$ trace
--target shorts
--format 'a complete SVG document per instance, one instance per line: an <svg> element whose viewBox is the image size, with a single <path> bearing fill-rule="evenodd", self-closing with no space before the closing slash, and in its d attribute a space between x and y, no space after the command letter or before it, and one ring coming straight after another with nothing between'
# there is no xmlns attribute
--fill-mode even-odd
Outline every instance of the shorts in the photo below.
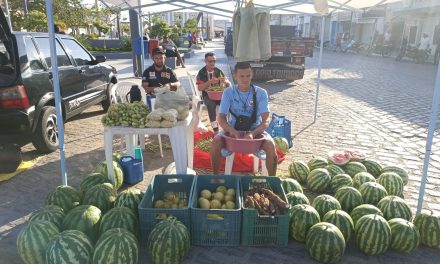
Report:
<svg viewBox="0 0 440 264"><path fill-rule="evenodd" d="M170 49L166 49L165 55L167 56L165 57L177 57L177 54L175 50Z"/></svg>

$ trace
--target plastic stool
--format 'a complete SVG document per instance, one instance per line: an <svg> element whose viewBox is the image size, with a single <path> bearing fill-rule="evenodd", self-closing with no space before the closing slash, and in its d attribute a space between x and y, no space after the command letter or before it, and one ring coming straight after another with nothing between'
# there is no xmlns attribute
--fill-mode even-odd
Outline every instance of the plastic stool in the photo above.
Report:
<svg viewBox="0 0 440 264"><path fill-rule="evenodd" d="M254 173L258 172L259 166L259 160L261 159L262 175L263 176L269 176L265 162L265 159L261 158L263 157L260 158L255 155L253 157L253 171ZM233 162L235 154L236 153L232 153L232 154L226 157L225 169L225 173L226 175L230 175L232 172Z"/></svg>

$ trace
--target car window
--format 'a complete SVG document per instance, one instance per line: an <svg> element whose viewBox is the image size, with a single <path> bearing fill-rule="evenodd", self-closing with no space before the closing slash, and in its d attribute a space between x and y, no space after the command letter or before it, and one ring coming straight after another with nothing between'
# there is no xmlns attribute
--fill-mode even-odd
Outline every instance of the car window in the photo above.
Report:
<svg viewBox="0 0 440 264"><path fill-rule="evenodd" d="M62 40L69 53L72 55L78 66L87 65L92 61L92 58L86 50L78 44L75 40L71 39L64 39Z"/></svg>
<svg viewBox="0 0 440 264"><path fill-rule="evenodd" d="M3 38L0 33L0 85L8 85L14 80L16 72L12 56L10 51L12 50L8 43L10 43L7 39Z"/></svg>
<svg viewBox="0 0 440 264"><path fill-rule="evenodd" d="M49 42L49 38L43 37L36 37L35 40L39 49L45 60L49 68L50 66L51 68L51 59ZM56 40L57 62L59 67L72 65L68 57L58 41L59 40Z"/></svg>
<svg viewBox="0 0 440 264"><path fill-rule="evenodd" d="M34 44L34 43L31 38L26 38L25 40L26 48L26 52L29 65L30 69L35 71L36 70L43 70L44 68Z"/></svg>

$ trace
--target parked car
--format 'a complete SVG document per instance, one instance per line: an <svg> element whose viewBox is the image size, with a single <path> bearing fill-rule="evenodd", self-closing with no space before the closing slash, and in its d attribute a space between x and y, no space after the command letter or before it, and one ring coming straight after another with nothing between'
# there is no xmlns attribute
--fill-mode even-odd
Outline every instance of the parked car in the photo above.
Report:
<svg viewBox="0 0 440 264"><path fill-rule="evenodd" d="M50 50L48 33L12 32L7 23L4 14L0 11L0 144L9 143L26 143L31 141L38 151L48 153L58 149L57 119L55 109L55 103L52 79ZM114 67L104 64L107 59L103 56L93 56L78 42L71 36L60 34L56 34L56 44L60 92L62 98L63 122L82 112L93 105L100 103L105 111L110 107L110 89L117 81L116 71Z"/></svg>

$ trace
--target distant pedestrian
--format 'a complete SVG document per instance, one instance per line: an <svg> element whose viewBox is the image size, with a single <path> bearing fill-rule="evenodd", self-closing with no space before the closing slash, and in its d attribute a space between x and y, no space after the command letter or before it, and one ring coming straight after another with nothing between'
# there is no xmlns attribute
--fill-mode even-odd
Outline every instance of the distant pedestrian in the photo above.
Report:
<svg viewBox="0 0 440 264"><path fill-rule="evenodd" d="M196 32L193 32L192 35L192 43L196 45L198 44L197 40L197 36Z"/></svg>
<svg viewBox="0 0 440 264"><path fill-rule="evenodd" d="M339 33L336 38L336 41L334 51L336 52L338 49L342 51L342 33Z"/></svg>
<svg viewBox="0 0 440 264"><path fill-rule="evenodd" d="M188 32L187 37L188 43L189 41L188 48L191 48L192 46L192 41L193 43L192 38L192 33L190 32Z"/></svg>

